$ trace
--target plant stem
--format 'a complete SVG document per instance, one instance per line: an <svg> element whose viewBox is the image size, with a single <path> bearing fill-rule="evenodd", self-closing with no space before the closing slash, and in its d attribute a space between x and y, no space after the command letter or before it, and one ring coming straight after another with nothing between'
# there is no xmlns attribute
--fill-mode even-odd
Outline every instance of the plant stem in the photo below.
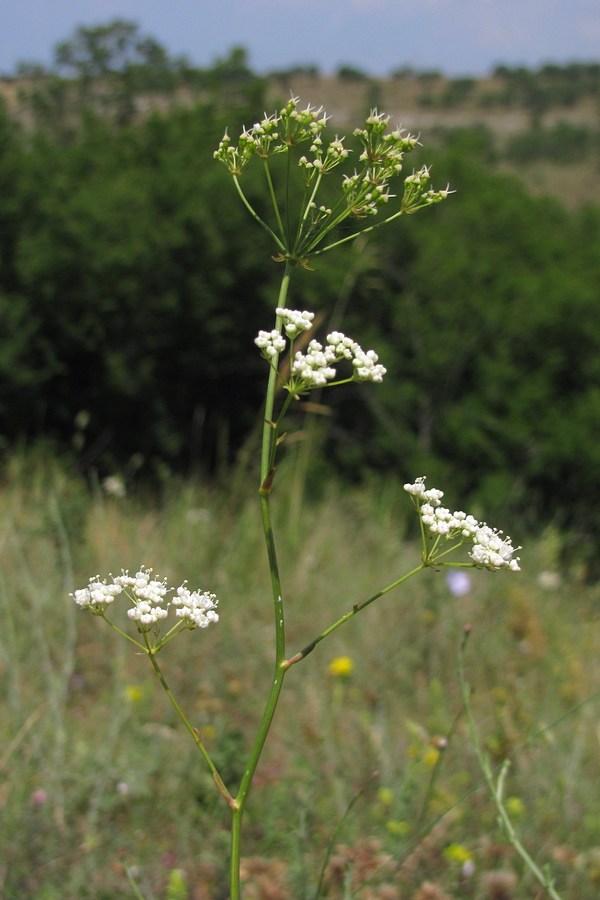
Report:
<svg viewBox="0 0 600 900"><path fill-rule="evenodd" d="M262 438L261 469L260 476L260 487L262 491L269 477L272 478L272 448L274 440L273 415L278 373L278 364L279 356L278 354L271 360L265 405L265 411ZM278 298L277 307L285 306L293 266L290 262L286 261ZM281 319L277 317L276 322L276 327L281 333L282 325Z"/></svg>
<svg viewBox="0 0 600 900"><path fill-rule="evenodd" d="M268 162L265 158L264 165L265 175L272 204L280 235L282 244L286 244L286 235L281 218L274 188L268 163Z"/></svg>
<svg viewBox="0 0 600 900"><path fill-rule="evenodd" d="M258 215L246 197L242 189L237 176L233 175L233 181L239 195L244 205L258 224L269 234L283 254L286 252L286 248L280 239L264 220Z"/></svg>
<svg viewBox="0 0 600 900"><path fill-rule="evenodd" d="M186 729L190 734L205 760L212 774L216 786L219 792L224 798L232 810L235 802L222 780L217 769L212 760L201 739L198 729L194 728L189 721L172 692L156 659L155 652L147 642L147 654L158 678L168 698L178 715Z"/></svg>
<svg viewBox="0 0 600 900"><path fill-rule="evenodd" d="M320 235L318 241L314 241L307 250L311 256L318 256L335 248L356 239L360 236L370 233L394 220L405 212L401 209L385 219L378 222L372 225L355 232L324 247L318 250L313 249L322 239L323 235ZM333 228L327 228L328 233Z"/></svg>
<svg viewBox="0 0 600 900"><path fill-rule="evenodd" d="M303 659L314 650L317 645L342 625L379 598L400 585L427 567L426 562L421 562L419 565L401 577L363 601L354 605L353 607L330 626L323 631L299 652L289 659L282 662L285 670Z"/></svg>
<svg viewBox="0 0 600 900"><path fill-rule="evenodd" d="M270 507L270 498L274 469L277 428L273 416L278 368L278 356L272 360L267 388L262 442L260 484L260 500L263 529L269 564L274 611L275 645L275 657L273 678L261 720L232 810L230 877L230 900L240 900L240 868L242 819L248 795L273 718L282 688L284 674L285 646L284 608ZM293 264L287 261L282 279L277 306L285 306ZM281 332L282 324L281 319L277 316L276 327Z"/></svg>

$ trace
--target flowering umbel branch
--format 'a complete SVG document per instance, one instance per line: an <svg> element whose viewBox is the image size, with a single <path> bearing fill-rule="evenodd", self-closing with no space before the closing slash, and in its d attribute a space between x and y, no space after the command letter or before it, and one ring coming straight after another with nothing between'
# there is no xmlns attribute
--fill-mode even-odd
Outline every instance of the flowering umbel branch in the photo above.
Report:
<svg viewBox="0 0 600 900"><path fill-rule="evenodd" d="M138 632L144 636L145 644L133 641L148 652L155 654L168 642L183 630L205 628L219 619L216 609L218 602L214 594L199 590L190 592L186 582L176 588L169 587L165 581L152 578L152 569L141 566L134 576L124 569L119 576L109 576L109 580L100 580L99 576L91 577L86 588L75 590L71 595L78 606L106 619L112 627L116 628L107 618L107 611L122 593L132 604L127 611L128 617L135 622ZM169 616L170 610L174 610L175 622L165 634L161 634L160 625ZM155 643L149 644L146 638L151 632Z"/></svg>
<svg viewBox="0 0 600 900"><path fill-rule="evenodd" d="M270 234L277 247L277 258L304 265L311 256L323 253L403 214L411 214L422 208L443 201L450 192L449 188L435 190L429 187L430 174L427 165L405 177L398 208L394 210L388 205L397 196L390 191L391 183L402 173L405 154L412 152L419 143L416 137L399 129L390 130L389 117L373 109L362 127L355 129L353 135L358 145L358 166L352 174L343 174L335 202L320 200L319 195L326 177L348 158L352 150L345 145L345 138L337 135L328 142L322 137L328 119L321 108L307 107L301 111L298 98L291 98L280 111L264 117L250 128L244 128L237 142L232 142L227 130L213 156L228 169L246 207L263 228ZM273 187L268 160L282 154L288 154L287 179L294 166L299 169L304 187L304 198L297 221L285 229ZM275 221L272 226L257 215L241 187L240 178L254 157L262 162L273 207ZM347 219L360 220L375 217L386 207L390 209L388 216L374 225L363 227L339 240L323 246L328 235Z"/></svg>
<svg viewBox="0 0 600 900"><path fill-rule="evenodd" d="M411 495L420 519L423 547L423 560L428 565L437 566L441 565L468 566L496 571L504 569L515 572L520 571L519 558L513 555L519 548L513 547L511 538L460 510L452 512L441 504L444 492L435 488L426 488L425 483L426 479L422 475L413 483L404 485L405 491ZM445 557L463 545L471 546L468 552L471 562L449 563Z"/></svg>
<svg viewBox="0 0 600 900"><path fill-rule="evenodd" d="M377 354L372 350L364 351L356 341L340 332L334 331L327 335L324 346L314 339L309 342L306 353L299 351L294 352L294 341L299 334L312 328L314 313L307 311L299 311L278 307L275 312L283 327L281 331L276 328L269 332L260 330L255 341L263 356L271 365L286 348L287 344L283 331L290 342L290 356L292 360L288 378L284 381L283 386L293 397L298 397L314 388L337 385L352 381L381 383L386 372L385 367L379 363ZM345 361L350 363L352 374L348 377L335 380L337 374L336 365Z"/></svg>

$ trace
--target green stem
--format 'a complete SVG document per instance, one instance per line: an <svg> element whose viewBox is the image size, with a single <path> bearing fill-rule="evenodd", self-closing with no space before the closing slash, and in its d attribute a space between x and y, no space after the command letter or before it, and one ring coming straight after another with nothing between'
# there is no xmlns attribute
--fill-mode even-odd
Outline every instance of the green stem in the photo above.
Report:
<svg viewBox="0 0 600 900"><path fill-rule="evenodd" d="M275 657L273 678L261 720L232 810L230 877L230 900L240 900L240 868L242 820L249 792L270 728L282 688L284 675L285 644L284 607L270 508L270 497L274 470L277 430L273 417L279 359L275 357L270 368L265 405L265 419L263 429L260 482L260 500L263 529L269 564L274 611L275 643ZM292 269L292 265L288 260L282 280L277 306L285 306ZM281 332L282 324L281 319L277 317L276 326Z"/></svg>
<svg viewBox="0 0 600 900"><path fill-rule="evenodd" d="M244 205L255 220L272 238L282 253L286 254L287 250L284 244L270 227L256 212L246 197L242 189L237 176L233 175L233 181L239 195Z"/></svg>
<svg viewBox="0 0 600 900"><path fill-rule="evenodd" d="M292 657L282 662L285 670L305 658L308 654L312 652L319 643L334 632L338 628L372 603L378 599L403 583L427 567L426 563L422 562L416 567L392 583L360 603L355 604L352 608L331 625L323 631L314 639L300 651Z"/></svg>
<svg viewBox="0 0 600 900"><path fill-rule="evenodd" d="M261 466L260 479L261 491L272 474L273 456L272 450L275 442L275 434L273 414L278 375L278 354L271 360L265 405L265 410L262 439ZM285 307L291 274L293 267L290 262L286 261L279 294L277 307ZM281 333L282 325L281 320L277 316L276 327Z"/></svg>
<svg viewBox="0 0 600 900"><path fill-rule="evenodd" d="M104 614L102 617L110 627L140 650L147 653L147 647L145 646L125 632L108 619Z"/></svg>
<svg viewBox="0 0 600 900"><path fill-rule="evenodd" d="M200 734L198 730L192 726L173 694L156 659L155 652L147 642L147 654L158 678L168 698L186 729L190 734L205 760L212 774L216 787L231 808L235 809L235 801L227 789L220 776L217 769L202 742Z"/></svg>
<svg viewBox="0 0 600 900"><path fill-rule="evenodd" d="M319 237L319 241L315 241L308 250L311 257L320 255L344 244L354 240L360 236L367 234L394 220L404 213L403 208L394 214L372 225L353 233L318 250L311 249L322 239L322 236Z"/></svg>
<svg viewBox="0 0 600 900"><path fill-rule="evenodd" d="M268 189L279 230L281 239L281 245L285 244L286 238L285 232L281 218L270 171L267 158L264 161L264 168Z"/></svg>
<svg viewBox="0 0 600 900"><path fill-rule="evenodd" d="M305 195L305 200L302 214L299 219L297 231L292 253L296 256L301 256L303 252L303 236L306 223L310 213L311 203L314 202L323 176L319 173L315 181L315 184L308 200Z"/></svg>

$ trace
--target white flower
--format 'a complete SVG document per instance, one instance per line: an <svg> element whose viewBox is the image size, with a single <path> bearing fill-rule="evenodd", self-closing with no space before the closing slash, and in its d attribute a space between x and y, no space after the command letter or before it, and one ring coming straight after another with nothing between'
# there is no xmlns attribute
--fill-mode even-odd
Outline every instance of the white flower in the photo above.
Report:
<svg viewBox="0 0 600 900"><path fill-rule="evenodd" d="M314 339L309 342L305 352L297 351L291 365L291 379L286 386L293 394L299 394L316 387L322 387L337 377L335 365L344 360L350 362L353 368L352 380L359 381L381 382L386 372L385 367L379 363L377 354L372 350L364 351L356 341L341 332L335 331L327 335L325 347ZM280 320L287 336L293 341L297 335L310 329L313 325L314 313L305 310L301 311L278 307L276 313ZM285 347L285 338L275 329L270 332L260 330L255 342L267 360L274 359ZM351 380L347 377L342 380Z"/></svg>
<svg viewBox="0 0 600 900"><path fill-rule="evenodd" d="M115 597L122 591L122 586L115 584L109 584L105 581L100 581L98 575L94 578L90 578L87 588L77 590L71 594L76 604L82 608L87 608L96 613L103 613L107 606L114 602Z"/></svg>
<svg viewBox="0 0 600 900"><path fill-rule="evenodd" d="M477 566L481 566L493 571L508 567L512 571L520 571L519 560L512 557L515 550L509 537L503 538L500 532L484 524L476 531L473 548L469 554Z"/></svg>
<svg viewBox="0 0 600 900"><path fill-rule="evenodd" d="M511 538L460 510L452 512L439 504L444 493L436 488L426 489L425 484L425 477L418 477L415 482L404 485L404 490L413 497L423 525L430 535L437 538L443 537L447 540L457 540L461 543L472 543L472 548L467 552L475 566L493 571L508 569L515 572L520 571L519 560L514 554L518 548L513 547Z"/></svg>
<svg viewBox="0 0 600 900"><path fill-rule="evenodd" d="M254 342L261 350L263 356L268 359L276 356L284 350L286 345L285 339L282 336L275 328L270 332L260 330Z"/></svg>
<svg viewBox="0 0 600 900"><path fill-rule="evenodd" d="M275 314L281 318L287 335L291 338L295 338L298 334L311 328L314 317L314 313L307 311L299 311L278 307Z"/></svg>
<svg viewBox="0 0 600 900"><path fill-rule="evenodd" d="M426 477L422 476L417 478L413 484L405 484L403 489L407 492L418 498L421 498L428 501L432 506L439 506L441 499L444 495L443 491L434 488L426 489L425 484Z"/></svg>
<svg viewBox="0 0 600 900"><path fill-rule="evenodd" d="M166 608L154 605L150 602L145 600L141 600L136 602L135 606L129 609L127 612L128 617L143 626L142 630L145 630L154 624L167 617L168 613L168 605Z"/></svg>
<svg viewBox="0 0 600 900"><path fill-rule="evenodd" d="M78 606L89 609L96 614L104 614L107 605L113 602L116 596L124 592L133 605L127 610L128 617L136 622L139 632L146 632L163 620L167 618L171 606L176 608L176 615L184 627L193 628L197 627L204 628L212 622L219 621L215 610L217 603L215 595L207 592L198 591L190 592L184 583L177 589L167 586L166 579L160 580L152 578L152 569L142 566L135 574L130 575L128 570L123 570L120 576L112 577L112 584L105 581L100 581L98 576L91 579L87 588L77 590L71 595ZM172 599L167 599L171 594L176 594Z"/></svg>
<svg viewBox="0 0 600 900"><path fill-rule="evenodd" d="M302 382L304 387L312 387L323 386L335 377L336 373L334 368L330 365L331 359L323 350L322 345L315 340L311 340L308 346L306 355L298 350L292 364L292 374Z"/></svg>
<svg viewBox="0 0 600 900"><path fill-rule="evenodd" d="M206 628L211 622L217 622L219 617L215 610L217 603L215 595L211 593L198 591L190 592L184 584L179 587L173 600L173 605L179 607L176 611L176 616L187 621L188 627Z"/></svg>
<svg viewBox="0 0 600 900"><path fill-rule="evenodd" d="M387 371L384 366L378 363L378 357L374 350L369 350L365 353L361 348L357 346L354 353L353 365L355 369L355 379L359 381L371 381L375 383L381 383Z"/></svg>
<svg viewBox="0 0 600 900"><path fill-rule="evenodd" d="M338 359L352 359L356 350L360 349L357 343L350 338L345 336L343 333L335 331L326 336L327 344L332 348L333 354L333 358Z"/></svg>

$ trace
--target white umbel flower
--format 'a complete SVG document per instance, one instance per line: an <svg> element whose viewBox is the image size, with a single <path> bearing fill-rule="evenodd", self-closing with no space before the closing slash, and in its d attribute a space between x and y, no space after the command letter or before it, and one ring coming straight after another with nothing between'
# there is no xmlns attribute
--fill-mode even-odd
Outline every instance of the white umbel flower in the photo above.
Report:
<svg viewBox="0 0 600 900"><path fill-rule="evenodd" d="M434 538L442 537L448 540L457 540L464 544L472 542L472 547L468 552L474 566L494 571L505 569L516 572L520 571L519 558L513 555L519 548L513 547L511 538L460 510L452 512L447 508L440 506L444 491L434 488L427 489L425 485L425 477L418 477L413 484L404 484L404 490L412 496L423 526L429 535Z"/></svg>
<svg viewBox="0 0 600 900"><path fill-rule="evenodd" d="M254 342L261 350L263 356L269 360L276 356L284 350L286 345L285 339L275 328L270 332L260 330Z"/></svg>
<svg viewBox="0 0 600 900"><path fill-rule="evenodd" d="M115 599L121 592L123 588L119 585L115 584L109 584L105 581L100 581L99 575L89 579L89 585L85 588L77 590L70 595L78 606L84 609L89 609L93 612L102 614L109 605L113 603Z"/></svg>
<svg viewBox="0 0 600 900"><path fill-rule="evenodd" d="M355 379L362 382L369 381L376 383L381 383L386 372L385 367L378 362L378 357L374 350L369 350L365 352L359 347L357 347L354 354L353 364L355 371Z"/></svg>
<svg viewBox="0 0 600 900"><path fill-rule="evenodd" d="M308 330L312 327L314 316L314 312L292 310L290 309L278 307L276 313L282 320L285 331L288 336L293 339L300 333Z"/></svg>
<svg viewBox="0 0 600 900"><path fill-rule="evenodd" d="M216 596L212 593L196 591L190 592L186 586L182 585L177 590L176 595L173 599L173 606L177 607L175 615L185 621L189 628L204 628L213 622L218 622L219 616L215 611L217 604Z"/></svg>
<svg viewBox="0 0 600 900"><path fill-rule="evenodd" d="M152 577L152 569L141 566L135 574L130 574L128 570L123 570L118 577L109 576L113 582L99 580L99 576L91 578L86 588L77 590L71 595L77 605L98 615L104 615L108 606L121 594L125 595L132 605L127 611L128 617L135 622L140 632L146 633L168 617L171 606L175 608L175 615L178 619L182 628L204 628L219 618L216 612L217 600L214 594L198 590L190 592L185 583L177 588L169 587L165 579L161 580Z"/></svg>
<svg viewBox="0 0 600 900"><path fill-rule="evenodd" d="M129 618L139 623L142 629L149 628L168 616L168 608L155 605L146 600L140 600L126 612Z"/></svg>

